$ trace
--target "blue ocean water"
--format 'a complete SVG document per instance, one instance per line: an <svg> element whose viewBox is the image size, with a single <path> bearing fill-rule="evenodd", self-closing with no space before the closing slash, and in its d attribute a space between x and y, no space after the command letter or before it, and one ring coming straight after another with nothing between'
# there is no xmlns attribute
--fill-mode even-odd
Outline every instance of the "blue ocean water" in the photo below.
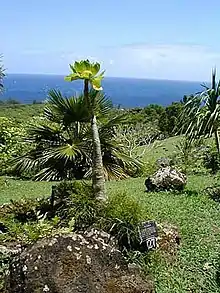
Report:
<svg viewBox="0 0 220 293"><path fill-rule="evenodd" d="M142 107L154 103L164 105L164 106L170 104L175 101L179 101L186 94L192 94L201 90L200 82L175 81L167 80L120 78L106 77L103 82L103 86L106 94L112 101L114 105L119 105L122 107ZM2 100L10 98L16 99L22 103L32 103L33 100L42 101L46 99L49 90L54 88L61 90L63 94L70 96L75 93L79 93L82 89L82 81L77 81L70 83L65 81L63 76L50 75L8 74L4 81L5 90L2 96L0 97Z"/></svg>

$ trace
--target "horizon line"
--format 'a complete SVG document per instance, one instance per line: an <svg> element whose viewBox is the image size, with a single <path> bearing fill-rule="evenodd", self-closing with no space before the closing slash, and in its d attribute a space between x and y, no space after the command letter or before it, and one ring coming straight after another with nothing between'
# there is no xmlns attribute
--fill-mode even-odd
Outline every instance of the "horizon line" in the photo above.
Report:
<svg viewBox="0 0 220 293"><path fill-rule="evenodd" d="M130 79L147 80L152 80L167 81L182 82L199 83L201 86L201 83L210 83L210 81L206 80L200 81L202 80L195 80L177 79L160 78L148 77L135 77L117 76L105 76L105 78L111 78L126 79ZM36 75L43 76L41 75L50 76L65 76L66 74L48 73L29 73L15 72L11 72L6 74L6 79L7 77L7 75Z"/></svg>

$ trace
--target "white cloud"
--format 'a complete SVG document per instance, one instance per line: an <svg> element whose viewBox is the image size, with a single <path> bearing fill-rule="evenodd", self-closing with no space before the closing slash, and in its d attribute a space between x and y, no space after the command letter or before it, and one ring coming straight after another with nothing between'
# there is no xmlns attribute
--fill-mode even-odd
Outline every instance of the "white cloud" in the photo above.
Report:
<svg viewBox="0 0 220 293"><path fill-rule="evenodd" d="M129 45L126 45L119 48L110 48L109 53L112 52L112 58L117 61L117 67L115 66L115 71L119 66L119 75L122 76L124 75L138 77L173 79L198 80L209 80L211 68L215 66L220 67L220 52L207 47L196 45L178 44L174 45L166 44L159 45L147 44L133 44ZM115 75L112 68L111 70L111 74Z"/></svg>

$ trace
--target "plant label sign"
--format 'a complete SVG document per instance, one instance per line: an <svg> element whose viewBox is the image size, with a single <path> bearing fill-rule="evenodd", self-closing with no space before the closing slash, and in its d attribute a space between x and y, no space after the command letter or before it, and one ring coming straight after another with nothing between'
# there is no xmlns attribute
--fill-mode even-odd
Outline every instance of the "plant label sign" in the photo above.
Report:
<svg viewBox="0 0 220 293"><path fill-rule="evenodd" d="M143 222L139 227L140 244L145 243L148 249L156 248L156 239L158 235L157 227L155 222L153 221L146 221L148 222Z"/></svg>

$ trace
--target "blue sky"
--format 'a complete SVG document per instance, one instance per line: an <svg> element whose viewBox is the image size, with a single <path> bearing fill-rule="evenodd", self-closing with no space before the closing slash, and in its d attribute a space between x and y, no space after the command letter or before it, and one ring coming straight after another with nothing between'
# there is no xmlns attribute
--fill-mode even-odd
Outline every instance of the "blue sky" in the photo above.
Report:
<svg viewBox="0 0 220 293"><path fill-rule="evenodd" d="M220 40L219 35L220 19L219 15L220 7L220 0L159 0L155 1L149 0L86 0L82 1L66 0L40 0L36 1L20 0L1 0L1 42L0 51L4 56L4 62L8 73L27 73L64 74L68 73L68 64L77 59L86 58L100 61L108 76L173 79L188 80L209 80L212 67L216 66L220 69Z"/></svg>

